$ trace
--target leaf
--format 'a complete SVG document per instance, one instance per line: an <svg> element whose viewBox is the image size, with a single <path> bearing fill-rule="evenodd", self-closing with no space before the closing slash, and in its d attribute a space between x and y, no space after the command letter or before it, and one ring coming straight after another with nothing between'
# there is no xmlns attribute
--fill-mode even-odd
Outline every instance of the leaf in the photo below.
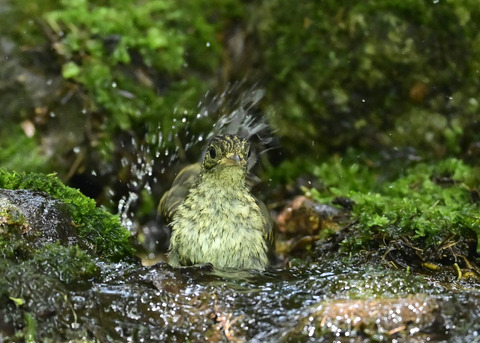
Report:
<svg viewBox="0 0 480 343"><path fill-rule="evenodd" d="M9 297L9 299L13 301L17 307L21 306L25 304L25 300L21 298Z"/></svg>
<svg viewBox="0 0 480 343"><path fill-rule="evenodd" d="M63 77L67 79L71 79L76 77L80 74L81 70L81 69L76 63L72 62L66 62L62 67L62 73Z"/></svg>

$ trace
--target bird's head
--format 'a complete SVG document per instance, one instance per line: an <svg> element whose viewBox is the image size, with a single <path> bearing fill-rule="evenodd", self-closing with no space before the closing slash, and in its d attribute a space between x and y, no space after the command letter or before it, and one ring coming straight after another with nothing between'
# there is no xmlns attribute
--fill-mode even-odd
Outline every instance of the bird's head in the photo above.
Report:
<svg viewBox="0 0 480 343"><path fill-rule="evenodd" d="M205 152L202 165L204 170L211 170L220 167L238 167L246 170L250 149L250 145L247 140L235 135L220 135L212 138Z"/></svg>

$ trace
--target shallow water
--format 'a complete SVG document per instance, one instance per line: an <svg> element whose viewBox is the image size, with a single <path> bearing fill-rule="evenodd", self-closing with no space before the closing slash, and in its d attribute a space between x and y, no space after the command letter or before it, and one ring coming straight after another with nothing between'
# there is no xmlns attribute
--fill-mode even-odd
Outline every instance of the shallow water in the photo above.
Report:
<svg viewBox="0 0 480 343"><path fill-rule="evenodd" d="M278 268L263 272L230 270L214 271L208 266L174 269L164 263L148 266L137 266L125 264L101 265L103 275L87 289L67 292L72 308L66 319L50 318L66 324L76 316L78 326L101 341L128 341L145 342L178 341L287 342L350 341L355 342L372 341L411 341L438 340L451 341L474 340L480 329L479 312L480 292L472 288L465 281L446 286L430 277L410 276L401 271L382 269L367 266L353 267L347 263L330 261L302 267Z"/></svg>

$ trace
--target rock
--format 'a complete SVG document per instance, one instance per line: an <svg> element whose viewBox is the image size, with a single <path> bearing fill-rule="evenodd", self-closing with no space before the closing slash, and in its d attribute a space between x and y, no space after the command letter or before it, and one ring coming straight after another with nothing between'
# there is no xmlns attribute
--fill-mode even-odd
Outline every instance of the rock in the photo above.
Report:
<svg viewBox="0 0 480 343"><path fill-rule="evenodd" d="M77 234L76 229L71 218L66 205L62 202L52 198L45 193L27 190L14 190L0 189L0 227L7 225L15 225L19 230L18 234L22 237L27 240L30 246L35 249L45 246L45 244L59 242L63 245L74 245L80 243ZM2 229L0 233L4 233Z"/></svg>

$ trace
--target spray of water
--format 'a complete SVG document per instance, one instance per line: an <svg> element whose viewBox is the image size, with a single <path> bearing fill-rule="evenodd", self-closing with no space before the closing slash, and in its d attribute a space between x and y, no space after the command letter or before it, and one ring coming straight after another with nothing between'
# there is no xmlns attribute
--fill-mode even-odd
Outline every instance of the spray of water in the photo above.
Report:
<svg viewBox="0 0 480 343"><path fill-rule="evenodd" d="M137 158L131 167L132 177L128 186L128 194L119 201L118 211L123 225L133 233L139 232L140 226L135 218L135 209L140 200L141 195L143 191L152 192L152 186L160 181L155 177L154 167L162 175L180 159L184 159L185 154L191 148L199 144L203 145L214 136L220 134L237 134L250 140L257 148L253 149L260 152L265 151L264 147L270 144L273 139L266 120L258 110L259 104L264 96L264 91L256 87L251 87L245 90L245 85L240 82L229 85L224 91L214 95L207 93L198 105L196 116L188 116L188 113L176 113L171 125L171 130L166 136L166 140L162 135L160 126L155 134L149 133L139 142L133 138L131 144L136 152ZM191 134L191 128L202 121L214 122L209 131L195 134ZM180 122L183 127L185 136L182 144L178 131L178 126ZM167 149L165 143L175 141L176 149ZM250 168L255 162L256 157L254 153L249 163ZM126 160L125 163L132 163ZM146 230L149 231L148 224Z"/></svg>

